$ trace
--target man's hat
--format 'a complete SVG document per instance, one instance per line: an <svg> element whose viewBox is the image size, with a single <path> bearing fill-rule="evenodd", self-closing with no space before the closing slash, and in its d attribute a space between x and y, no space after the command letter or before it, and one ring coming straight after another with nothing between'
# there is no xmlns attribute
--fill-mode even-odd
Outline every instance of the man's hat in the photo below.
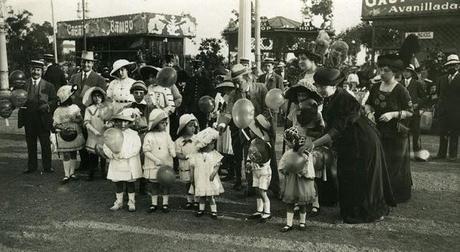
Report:
<svg viewBox="0 0 460 252"><path fill-rule="evenodd" d="M44 59L49 60L54 60L54 55L52 54L45 54L43 55Z"/></svg>
<svg viewBox="0 0 460 252"><path fill-rule="evenodd" d="M253 133L261 139L269 143L270 139L270 138L267 132L270 130L271 126L270 122L261 114L260 114L250 123L249 128Z"/></svg>
<svg viewBox="0 0 460 252"><path fill-rule="evenodd" d="M414 74L416 74L416 72L415 68L413 64L409 64L405 69L405 70L409 70L410 71Z"/></svg>
<svg viewBox="0 0 460 252"><path fill-rule="evenodd" d="M240 58L239 61L240 64L246 64L250 63L250 60L246 58Z"/></svg>
<svg viewBox="0 0 460 252"><path fill-rule="evenodd" d="M460 61L459 56L455 54L452 54L447 57L447 62L443 65L446 66L454 64L460 64Z"/></svg>
<svg viewBox="0 0 460 252"><path fill-rule="evenodd" d="M333 68L322 68L318 70L317 70L313 77L314 80L316 85L323 86L336 86L340 84L345 80L345 76L340 70Z"/></svg>
<svg viewBox="0 0 460 252"><path fill-rule="evenodd" d="M274 65L275 64L275 60L272 58L266 58L263 60L263 64L273 64Z"/></svg>
<svg viewBox="0 0 460 252"><path fill-rule="evenodd" d="M82 51L81 60L92 61L96 61L94 57L94 52L92 51Z"/></svg>
<svg viewBox="0 0 460 252"><path fill-rule="evenodd" d="M228 88L231 89L235 87L232 81L230 80L232 80L230 75L228 73L224 78L223 82L218 84L216 87L217 90L222 89Z"/></svg>
<svg viewBox="0 0 460 252"><path fill-rule="evenodd" d="M231 69L231 79L234 79L242 75L250 73L250 70L245 67L241 64L235 64Z"/></svg>
<svg viewBox="0 0 460 252"><path fill-rule="evenodd" d="M138 90L144 90L142 91L147 92L147 88L144 82L139 80L135 81L132 85L130 89L130 93L133 93L133 91Z"/></svg>
<svg viewBox="0 0 460 252"><path fill-rule="evenodd" d="M279 67L284 67L287 65L282 61L280 61L276 67L281 68Z"/></svg>
<svg viewBox="0 0 460 252"><path fill-rule="evenodd" d="M31 68L44 68L45 65L43 61L41 60L31 60L30 63Z"/></svg>

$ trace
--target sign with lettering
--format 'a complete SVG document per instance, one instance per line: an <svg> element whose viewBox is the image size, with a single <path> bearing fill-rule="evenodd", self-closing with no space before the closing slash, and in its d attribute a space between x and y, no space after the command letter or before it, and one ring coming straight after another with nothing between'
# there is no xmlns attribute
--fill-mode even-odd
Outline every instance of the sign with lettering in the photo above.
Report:
<svg viewBox="0 0 460 252"><path fill-rule="evenodd" d="M362 5L362 18L368 20L374 18L396 17L422 15L428 15L447 14L458 15L460 8L460 4L458 0L363 0Z"/></svg>
<svg viewBox="0 0 460 252"><path fill-rule="evenodd" d="M420 39L433 39L434 37L434 32L428 31L424 31L426 32L407 32L405 33L405 37L410 36L408 35L413 34L415 35Z"/></svg>
<svg viewBox="0 0 460 252"><path fill-rule="evenodd" d="M125 15L99 18L89 19L85 20L86 34L87 37L101 37L127 35L143 34L148 35L148 34L157 35L179 37L194 37L196 34L196 19L189 15L184 15L180 16L150 13L138 13L140 14ZM71 21L57 22L57 39L75 39L83 36L83 25L82 20L75 20Z"/></svg>

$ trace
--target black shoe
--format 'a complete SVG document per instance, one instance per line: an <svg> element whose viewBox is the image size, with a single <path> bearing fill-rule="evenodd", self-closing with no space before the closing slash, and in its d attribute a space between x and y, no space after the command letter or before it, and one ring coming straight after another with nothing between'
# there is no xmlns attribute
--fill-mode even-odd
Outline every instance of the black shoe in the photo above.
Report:
<svg viewBox="0 0 460 252"><path fill-rule="evenodd" d="M215 220L219 219L218 218L217 212L212 212L211 214L211 218Z"/></svg>
<svg viewBox="0 0 460 252"><path fill-rule="evenodd" d="M61 182L61 184L66 184L70 181L70 177L64 177Z"/></svg>
<svg viewBox="0 0 460 252"><path fill-rule="evenodd" d="M194 207L193 203L189 202L188 202L182 207L185 209L189 210L194 208Z"/></svg>
<svg viewBox="0 0 460 252"><path fill-rule="evenodd" d="M311 211L308 213L308 217L315 217L319 215L320 213L320 208L314 207L313 207Z"/></svg>
<svg viewBox="0 0 460 252"><path fill-rule="evenodd" d="M306 224L304 223L299 223L299 230L304 231L306 230Z"/></svg>
<svg viewBox="0 0 460 252"><path fill-rule="evenodd" d="M157 206L155 205L150 205L148 210L147 211L148 213L152 213L156 211L157 210Z"/></svg>
<svg viewBox="0 0 460 252"><path fill-rule="evenodd" d="M246 219L250 220L259 219L262 217L262 212L257 212L247 217Z"/></svg>
<svg viewBox="0 0 460 252"><path fill-rule="evenodd" d="M259 221L261 223L266 223L270 218L271 220L271 216L270 214L266 214L264 213L261 217Z"/></svg>
<svg viewBox="0 0 460 252"><path fill-rule="evenodd" d="M195 217L202 217L204 215L204 211L200 210L198 211L197 211L195 215L197 216Z"/></svg>
<svg viewBox="0 0 460 252"><path fill-rule="evenodd" d="M89 182L94 180L94 176L92 175L90 175L86 178L87 179L85 180Z"/></svg>
<svg viewBox="0 0 460 252"><path fill-rule="evenodd" d="M292 230L293 227L291 226L285 225L287 226L285 226L282 228L281 228L280 232L287 232L291 230Z"/></svg>
<svg viewBox="0 0 460 252"><path fill-rule="evenodd" d="M79 179L75 174L71 174L73 175L70 175L70 180L75 181Z"/></svg>
<svg viewBox="0 0 460 252"><path fill-rule="evenodd" d="M44 173L54 173L54 169L52 168L48 169L43 170Z"/></svg>
<svg viewBox="0 0 460 252"><path fill-rule="evenodd" d="M28 174L36 172L36 169L27 169L23 171L24 174Z"/></svg>
<svg viewBox="0 0 460 252"><path fill-rule="evenodd" d="M169 213L170 211L170 207L169 209L168 205L163 205L162 208L162 212L165 213Z"/></svg>

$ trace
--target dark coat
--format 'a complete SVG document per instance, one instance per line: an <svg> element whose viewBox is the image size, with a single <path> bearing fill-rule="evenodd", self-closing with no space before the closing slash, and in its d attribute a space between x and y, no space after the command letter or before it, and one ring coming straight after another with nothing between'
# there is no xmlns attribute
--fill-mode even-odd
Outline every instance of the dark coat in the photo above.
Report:
<svg viewBox="0 0 460 252"><path fill-rule="evenodd" d="M47 69L42 78L47 81L53 84L56 90L57 90L62 86L67 84L67 82L64 71L62 70L58 64L51 64Z"/></svg>
<svg viewBox="0 0 460 252"><path fill-rule="evenodd" d="M257 81L261 83L265 83L267 90L272 90L270 89L277 88L283 90L284 90L284 86L283 79L280 75L274 72L273 73L272 75L268 80L266 79L267 73L265 73L259 76Z"/></svg>
<svg viewBox="0 0 460 252"><path fill-rule="evenodd" d="M47 81L42 78L38 84L39 88L38 95L37 97L29 97L27 101L23 107L19 109L18 116L18 129L26 125L33 126L31 127L38 126L44 130L51 130L52 126L52 116L57 104L57 98L56 91L54 85ZM25 88L30 94L32 83L32 79L28 79L25 84Z"/></svg>
<svg viewBox="0 0 460 252"><path fill-rule="evenodd" d="M409 92L411 99L412 103L414 106L414 110L418 110L419 109L425 105L427 101L427 95L423 87L423 84L419 81L413 78L412 78L408 86L405 85L405 81L404 80L404 85Z"/></svg>
<svg viewBox="0 0 460 252"><path fill-rule="evenodd" d="M454 79L449 84L448 75L441 76L438 80L437 85L438 94L439 98L438 105L438 111L439 119L446 121L447 125L456 126L455 129L460 130L460 94L460 72L456 74Z"/></svg>
<svg viewBox="0 0 460 252"><path fill-rule="evenodd" d="M104 78L100 75L93 71L91 71L91 72L87 78L84 82L84 84L82 81L83 73L81 72L75 74L71 76L71 78L69 82L69 85L76 85L78 86L78 90L77 90L75 95L74 96L74 102L79 106L83 114L85 108L83 104L82 103L82 99L84 95L85 91L92 87L96 86L101 88L104 90L108 89L107 88L107 84Z"/></svg>

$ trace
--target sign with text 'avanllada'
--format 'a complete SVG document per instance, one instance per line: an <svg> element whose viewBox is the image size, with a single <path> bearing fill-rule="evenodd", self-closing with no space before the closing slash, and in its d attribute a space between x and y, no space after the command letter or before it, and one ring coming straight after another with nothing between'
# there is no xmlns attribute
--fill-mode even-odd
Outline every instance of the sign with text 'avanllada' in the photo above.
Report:
<svg viewBox="0 0 460 252"><path fill-rule="evenodd" d="M362 11L362 15L363 19L381 18L390 17L399 17L421 15L430 15L449 14L458 15L460 10L460 0L363 0Z"/></svg>

